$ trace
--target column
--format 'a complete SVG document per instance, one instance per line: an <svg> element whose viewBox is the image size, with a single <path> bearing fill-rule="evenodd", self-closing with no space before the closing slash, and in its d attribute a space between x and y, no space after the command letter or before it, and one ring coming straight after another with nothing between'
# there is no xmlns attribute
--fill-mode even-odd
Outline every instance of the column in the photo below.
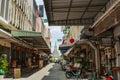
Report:
<svg viewBox="0 0 120 80"><path fill-rule="evenodd" d="M120 54L120 38L119 40L120 36L120 25L119 25L115 27L113 31L114 33L115 43L115 47L116 55L115 53L116 59L116 67L120 66L120 62L119 64L120 60L120 56L117 55ZM120 77L120 73L117 73L118 80Z"/></svg>
<svg viewBox="0 0 120 80"><path fill-rule="evenodd" d="M119 67L120 65L120 57L117 55L120 54L120 41L118 39L115 44L116 56L116 67ZM117 72L118 80L120 78L120 74L118 73Z"/></svg>

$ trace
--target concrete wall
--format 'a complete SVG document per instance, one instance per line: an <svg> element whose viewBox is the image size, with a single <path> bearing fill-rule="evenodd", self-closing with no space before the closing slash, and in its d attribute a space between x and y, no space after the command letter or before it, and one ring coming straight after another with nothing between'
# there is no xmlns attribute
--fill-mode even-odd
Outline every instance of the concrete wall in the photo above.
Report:
<svg viewBox="0 0 120 80"><path fill-rule="evenodd" d="M80 38L80 34L82 33L80 33L84 26L71 26L71 27L67 35L67 36L66 40L67 38L66 43L67 41L69 45L70 43L70 41L68 41L72 38L76 41L78 41Z"/></svg>
<svg viewBox="0 0 120 80"><path fill-rule="evenodd" d="M114 37L120 36L120 25L118 26L114 29Z"/></svg>

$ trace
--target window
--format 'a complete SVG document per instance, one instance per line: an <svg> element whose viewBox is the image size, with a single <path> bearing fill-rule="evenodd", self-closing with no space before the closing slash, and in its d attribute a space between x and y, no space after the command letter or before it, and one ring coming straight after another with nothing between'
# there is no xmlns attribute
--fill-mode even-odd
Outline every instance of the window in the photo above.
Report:
<svg viewBox="0 0 120 80"><path fill-rule="evenodd" d="M1 15L1 6L2 8L1 4L2 0L0 0L0 17Z"/></svg>
<svg viewBox="0 0 120 80"><path fill-rule="evenodd" d="M1 16L4 17L4 10L5 0L2 0L1 3Z"/></svg>
<svg viewBox="0 0 120 80"><path fill-rule="evenodd" d="M6 0L6 7L5 11L6 9L5 14L5 19L8 20L8 12L9 4L9 0Z"/></svg>

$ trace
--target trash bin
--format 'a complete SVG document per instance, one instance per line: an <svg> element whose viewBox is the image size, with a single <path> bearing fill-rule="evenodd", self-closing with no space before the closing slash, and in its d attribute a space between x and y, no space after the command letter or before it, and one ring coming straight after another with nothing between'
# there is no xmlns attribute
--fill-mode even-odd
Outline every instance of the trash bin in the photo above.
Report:
<svg viewBox="0 0 120 80"><path fill-rule="evenodd" d="M21 76L21 69L19 68L14 68L14 78L20 78Z"/></svg>

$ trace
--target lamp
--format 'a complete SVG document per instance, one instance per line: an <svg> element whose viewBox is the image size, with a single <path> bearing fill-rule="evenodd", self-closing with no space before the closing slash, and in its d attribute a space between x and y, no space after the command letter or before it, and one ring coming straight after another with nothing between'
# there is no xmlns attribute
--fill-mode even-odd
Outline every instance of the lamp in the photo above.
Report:
<svg viewBox="0 0 120 80"><path fill-rule="evenodd" d="M81 53L80 56L82 58L86 57L85 56L84 53Z"/></svg>

